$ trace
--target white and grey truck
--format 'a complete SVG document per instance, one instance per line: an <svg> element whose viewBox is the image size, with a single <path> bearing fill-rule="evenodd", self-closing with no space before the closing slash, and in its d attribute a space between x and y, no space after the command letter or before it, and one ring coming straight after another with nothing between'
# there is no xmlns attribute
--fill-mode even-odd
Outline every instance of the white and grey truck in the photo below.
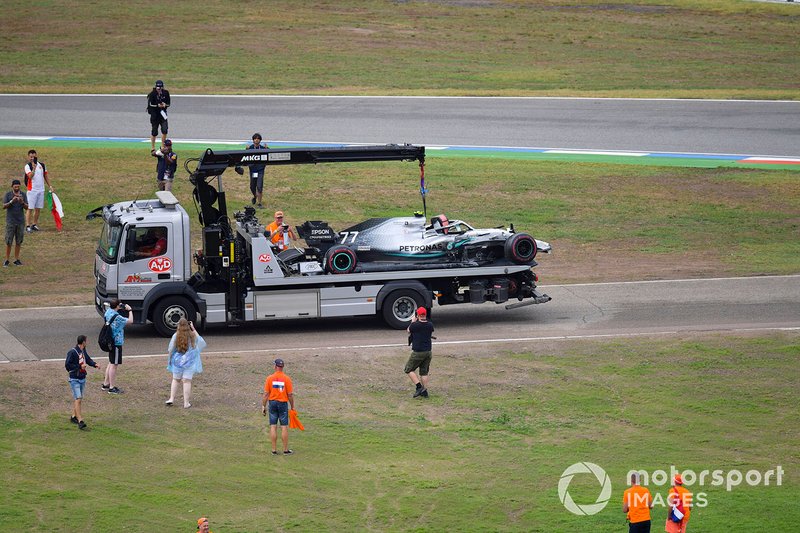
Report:
<svg viewBox="0 0 800 533"><path fill-rule="evenodd" d="M333 148L205 151L192 172L187 165L202 229L202 248L193 254L190 235L190 215L171 192L157 192L155 199L125 201L98 207L86 218L102 218L103 224L94 262L96 308L101 315L110 299L118 298L132 307L136 324L152 322L160 335L170 336L181 318L213 325L288 319L337 317L380 314L392 328L405 328L420 305L429 309L435 299L440 305L463 303L504 302L515 299L507 308L546 302L551 299L537 290L534 263L477 266L473 264L410 264L386 270L326 268L356 257L324 222L309 221L296 228L309 247L278 250L249 206L229 219L221 175L228 168L252 164L271 165L382 161L418 161L424 169L425 147L408 145L389 145Z"/></svg>

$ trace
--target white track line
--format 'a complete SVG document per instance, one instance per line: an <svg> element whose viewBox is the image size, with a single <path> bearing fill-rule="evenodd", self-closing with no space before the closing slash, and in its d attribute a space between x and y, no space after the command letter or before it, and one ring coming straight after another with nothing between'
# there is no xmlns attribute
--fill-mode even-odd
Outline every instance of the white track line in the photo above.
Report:
<svg viewBox="0 0 800 533"><path fill-rule="evenodd" d="M434 342L438 345L455 345L518 342L549 341L580 340L619 338L628 338L648 336L673 336L680 333L755 332L778 331L800 331L800 327L766 327L764 328L734 328L694 330L670 330L636 333L543 336L539 337L532 337L489 339L482 339ZM316 351L327 351L384 348L404 348L408 345L404 343L395 343L391 344L379 344L307 347L274 349L240 350L206 352L202 355L227 356L231 355L289 353ZM140 359L161 357L166 358L166 353L159 354L129 355L125 359ZM54 358L52 359L41 359L40 362L63 362L63 358Z"/></svg>

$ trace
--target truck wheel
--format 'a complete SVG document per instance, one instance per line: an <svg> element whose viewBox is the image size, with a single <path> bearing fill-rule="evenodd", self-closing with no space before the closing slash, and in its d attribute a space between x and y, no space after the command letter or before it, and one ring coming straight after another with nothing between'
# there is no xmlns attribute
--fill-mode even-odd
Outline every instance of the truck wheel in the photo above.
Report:
<svg viewBox="0 0 800 533"><path fill-rule="evenodd" d="M179 296L170 296L159 301L153 310L152 321L158 333L164 337L170 337L176 331L179 320L183 318L193 322L196 320L196 311L194 305L186 298Z"/></svg>
<svg viewBox="0 0 800 533"><path fill-rule="evenodd" d="M536 242L530 235L523 233L515 234L506 241L504 249L506 258L511 261L517 264L525 264L530 262L535 258L537 251Z"/></svg>
<svg viewBox="0 0 800 533"><path fill-rule="evenodd" d="M324 260L324 266L326 271L333 274L347 274L353 272L357 265L357 257L355 252L351 249L345 246L333 246L326 252Z"/></svg>
<svg viewBox="0 0 800 533"><path fill-rule="evenodd" d="M408 289L402 289L390 293L383 302L382 307L383 318L387 324L394 329L406 329L411 322L413 316L418 307L424 306L424 302L422 296L416 291Z"/></svg>

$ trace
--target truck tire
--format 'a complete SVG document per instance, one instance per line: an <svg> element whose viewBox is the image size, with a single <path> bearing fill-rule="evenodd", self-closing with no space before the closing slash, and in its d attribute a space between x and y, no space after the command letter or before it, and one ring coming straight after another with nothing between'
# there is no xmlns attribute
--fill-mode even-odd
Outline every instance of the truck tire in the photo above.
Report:
<svg viewBox="0 0 800 533"><path fill-rule="evenodd" d="M506 258L516 264L525 264L529 263L535 258L537 251L536 242L530 235L523 233L513 234L506 242L504 249Z"/></svg>
<svg viewBox="0 0 800 533"><path fill-rule="evenodd" d="M182 317L193 323L196 319L196 310L194 306L188 299L181 296L169 296L159 301L154 308L152 316L152 321L158 333L163 337L171 337L177 328L178 322Z"/></svg>
<svg viewBox="0 0 800 533"><path fill-rule="evenodd" d="M351 249L345 246L333 246L326 252L324 260L324 267L326 271L332 274L347 274L353 272L357 265L357 257L355 252Z"/></svg>
<svg viewBox="0 0 800 533"><path fill-rule="evenodd" d="M406 329L411 322L411 320L417 308L425 305L423 297L416 291L409 289L400 289L390 293L383 302L382 307L382 311L383 317L388 326L394 329Z"/></svg>

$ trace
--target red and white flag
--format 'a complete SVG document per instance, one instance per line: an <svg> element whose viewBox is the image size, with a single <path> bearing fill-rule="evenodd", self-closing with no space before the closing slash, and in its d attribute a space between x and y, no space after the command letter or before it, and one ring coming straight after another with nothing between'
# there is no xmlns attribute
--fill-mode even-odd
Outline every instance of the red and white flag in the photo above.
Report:
<svg viewBox="0 0 800 533"><path fill-rule="evenodd" d="M51 210L57 230L61 231L63 226L62 222L63 216L64 218L63 208L59 198L53 191L48 194L49 203L51 204Z"/></svg>

